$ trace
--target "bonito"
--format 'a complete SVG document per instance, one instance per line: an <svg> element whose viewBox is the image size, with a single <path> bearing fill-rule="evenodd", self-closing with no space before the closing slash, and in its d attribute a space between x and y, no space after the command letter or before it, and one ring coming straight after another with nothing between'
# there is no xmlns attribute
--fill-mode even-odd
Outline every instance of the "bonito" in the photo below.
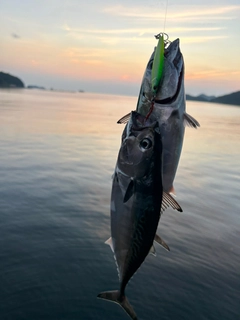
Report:
<svg viewBox="0 0 240 320"><path fill-rule="evenodd" d="M111 247L114 253L118 269L120 284L120 289L116 291L101 292L97 297L118 303L129 314L132 319L137 319L135 312L125 296L125 288L129 280L141 265L152 248L154 239L168 250L168 246L165 243L156 233L157 228L161 213L167 206L171 206L179 211L183 211L174 199L169 195L163 192L161 167L162 157L162 148L161 135L156 121L146 120L145 117L135 111L131 113L130 118L122 134L122 141L113 178L111 200L111 237L107 242Z"/></svg>
<svg viewBox="0 0 240 320"><path fill-rule="evenodd" d="M136 108L137 112L146 117L158 122L159 127L162 138L163 156L162 167L163 189L166 192L174 192L173 183L176 173L181 153L183 142L185 127L187 125L196 128L201 125L195 119L186 113L186 109L184 83L184 63L182 54L179 47L179 39L176 39L168 45L166 41L164 51L163 70L160 83L157 91L154 93L152 89L151 77L155 51L152 54L147 65L143 78ZM118 121L118 123L123 123L127 121L130 114L128 114Z"/></svg>

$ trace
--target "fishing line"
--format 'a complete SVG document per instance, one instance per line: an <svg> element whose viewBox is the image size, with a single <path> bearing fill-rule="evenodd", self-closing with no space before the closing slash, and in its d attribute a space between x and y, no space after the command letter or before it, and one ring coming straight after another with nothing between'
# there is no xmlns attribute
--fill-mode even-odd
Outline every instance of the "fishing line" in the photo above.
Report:
<svg viewBox="0 0 240 320"><path fill-rule="evenodd" d="M168 0L166 0L165 13L164 19L163 32L160 33L156 35L155 36L156 39L159 39L158 45L157 45L154 57L152 68L153 70L155 61L156 61L158 61L157 64L159 69L159 65L160 61L158 59L160 58L159 57L155 60L156 58L156 51L158 56L158 54L162 55L162 59L164 53L161 54L161 50L162 50L161 46L164 46L163 50L164 50L169 42L169 38L167 34L165 33L165 29L167 14L168 4ZM155 88L157 90L159 83L158 84L156 87L156 83L152 89L153 90L153 94L152 99L148 102L150 102L150 106L149 111L146 116L145 119L145 121L147 121L153 111L155 102L156 94ZM152 78L152 85L153 87L153 80L155 84L155 81L159 76L161 79L161 75L155 75L154 73L154 78ZM162 42L160 42L160 39L162 39ZM163 62L162 60L162 62L161 65Z"/></svg>
<svg viewBox="0 0 240 320"><path fill-rule="evenodd" d="M163 34L165 32L165 28L167 15L168 5L168 0L166 0L166 5L165 12L164 23L163 30Z"/></svg>

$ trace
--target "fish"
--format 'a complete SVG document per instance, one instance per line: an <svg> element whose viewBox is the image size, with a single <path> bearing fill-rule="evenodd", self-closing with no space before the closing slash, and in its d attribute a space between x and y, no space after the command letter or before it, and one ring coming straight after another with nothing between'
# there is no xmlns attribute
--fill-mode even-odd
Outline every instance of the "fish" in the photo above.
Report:
<svg viewBox="0 0 240 320"><path fill-rule="evenodd" d="M111 248L114 253L118 271L120 284L119 290L102 292L98 294L98 298L111 301L120 305L133 320L137 320L137 316L132 306L129 302L125 294L125 290L129 281L144 261L147 255L151 252L155 253L153 246L153 241L155 240L168 250L168 246L156 233L157 228L160 217L163 211L169 206L181 211L180 207L174 199L169 195L163 192L162 181L161 163L162 159L162 148L161 135L156 121L148 120L136 111L132 111L128 122L123 131L121 144L113 177L111 197L111 236L106 242Z"/></svg>
<svg viewBox="0 0 240 320"><path fill-rule="evenodd" d="M158 122L159 127L162 139L163 154L162 169L163 191L169 193L175 193L173 184L177 170L182 148L185 130L185 125L195 128L200 127L198 121L186 113L186 107L184 83L184 63L183 56L180 50L180 40L178 38L172 42L165 42L164 55L163 72L155 97L152 88L152 77L154 57L156 48L154 50L148 62L143 78L136 108L137 112L146 117ZM118 123L125 123L129 120L130 113L118 120Z"/></svg>

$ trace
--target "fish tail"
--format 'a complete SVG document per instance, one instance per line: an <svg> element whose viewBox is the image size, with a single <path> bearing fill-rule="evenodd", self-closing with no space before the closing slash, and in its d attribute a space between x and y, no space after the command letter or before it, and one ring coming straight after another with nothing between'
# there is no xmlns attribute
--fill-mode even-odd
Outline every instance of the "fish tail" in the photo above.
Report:
<svg viewBox="0 0 240 320"><path fill-rule="evenodd" d="M120 291L116 290L117 291L108 291L99 293L97 297L101 299L108 300L116 303L120 305L125 311L133 320L137 320L137 316L133 308L124 294L123 296L120 295Z"/></svg>

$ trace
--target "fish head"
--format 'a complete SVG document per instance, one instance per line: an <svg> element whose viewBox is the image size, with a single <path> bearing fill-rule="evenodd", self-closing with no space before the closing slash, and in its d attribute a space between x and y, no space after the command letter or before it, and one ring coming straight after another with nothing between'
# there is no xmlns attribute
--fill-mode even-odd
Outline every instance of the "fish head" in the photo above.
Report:
<svg viewBox="0 0 240 320"><path fill-rule="evenodd" d="M184 62L182 54L180 50L180 42L178 38L168 45L165 45L164 51L163 70L159 86L157 90L155 96L152 90L151 78L154 59L155 52L156 48L154 50L147 64L143 78L137 104L137 111L143 115L147 115L151 106L151 102L154 97L155 103L161 105L165 107L171 106L173 108L179 108L180 106L178 103L174 104L180 94L181 97L180 91L184 96Z"/></svg>
<svg viewBox="0 0 240 320"><path fill-rule="evenodd" d="M122 137L122 142L118 158L118 169L120 169L122 173L130 177L138 179L144 177L149 171L153 162L153 158L157 148L159 149L161 146L161 139L159 144L160 135L157 122L148 120L147 121L145 117L134 111L132 111L131 116L123 132Z"/></svg>
<svg viewBox="0 0 240 320"><path fill-rule="evenodd" d="M165 47L164 56L164 60L163 73L161 81L155 98L155 102L159 104L171 104L171 102L175 101L178 95L183 84L184 70L184 63L182 54L180 50L179 43L179 39L172 41L166 49Z"/></svg>

